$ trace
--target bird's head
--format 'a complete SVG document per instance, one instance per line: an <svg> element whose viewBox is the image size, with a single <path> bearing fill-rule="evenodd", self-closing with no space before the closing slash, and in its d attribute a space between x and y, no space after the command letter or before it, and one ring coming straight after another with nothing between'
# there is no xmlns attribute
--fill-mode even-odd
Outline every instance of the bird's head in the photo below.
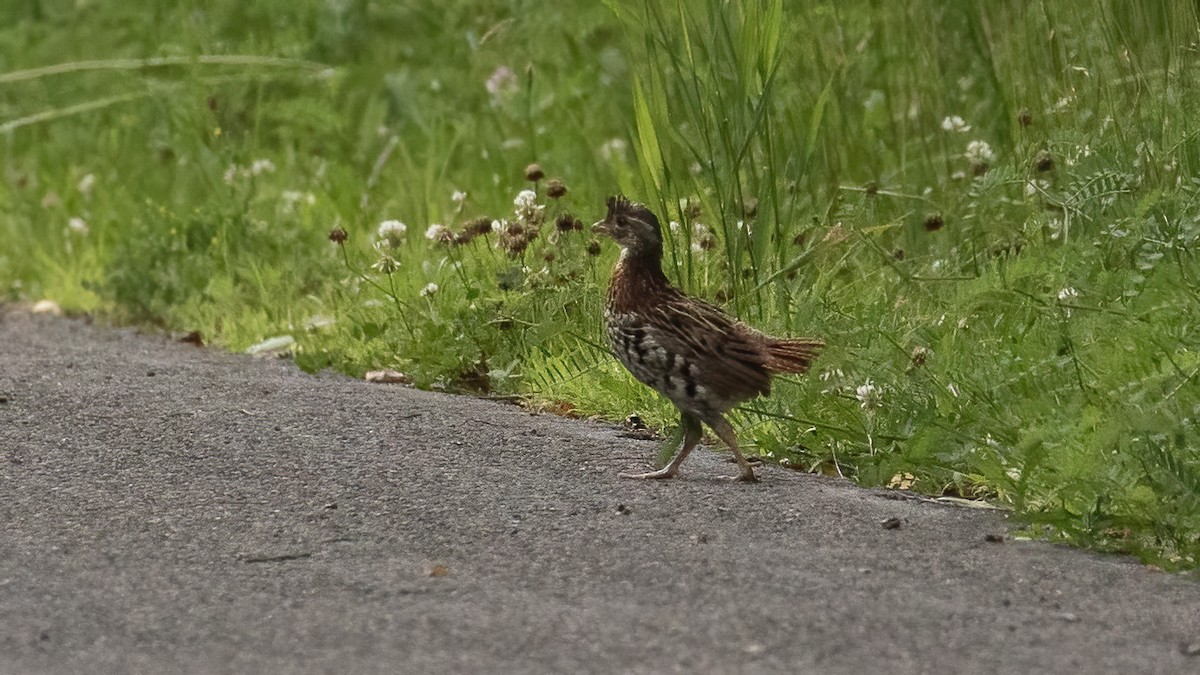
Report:
<svg viewBox="0 0 1200 675"><path fill-rule="evenodd" d="M663 244L661 227L657 218L645 205L632 202L622 196L614 196L607 199L607 214L605 219L594 224L593 231L610 237L633 254L661 254Z"/></svg>

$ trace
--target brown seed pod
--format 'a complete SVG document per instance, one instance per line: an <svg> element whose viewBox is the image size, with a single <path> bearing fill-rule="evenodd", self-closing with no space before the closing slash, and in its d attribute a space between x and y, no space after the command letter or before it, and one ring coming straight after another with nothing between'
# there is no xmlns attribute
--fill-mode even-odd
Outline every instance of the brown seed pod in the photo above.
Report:
<svg viewBox="0 0 1200 675"><path fill-rule="evenodd" d="M932 213L926 217L923 224L926 231L931 232L937 231L943 228L945 224L943 216L939 213Z"/></svg>
<svg viewBox="0 0 1200 675"><path fill-rule="evenodd" d="M547 196L554 199L558 199L566 195L568 191L567 188L560 179L555 178L548 181L547 186Z"/></svg>
<svg viewBox="0 0 1200 675"><path fill-rule="evenodd" d="M537 182L545 177L545 173L537 163L530 163L525 169L525 178L531 182Z"/></svg>
<svg viewBox="0 0 1200 675"><path fill-rule="evenodd" d="M341 226L335 226L330 232L328 236L329 240L340 245L348 239L348 234Z"/></svg>

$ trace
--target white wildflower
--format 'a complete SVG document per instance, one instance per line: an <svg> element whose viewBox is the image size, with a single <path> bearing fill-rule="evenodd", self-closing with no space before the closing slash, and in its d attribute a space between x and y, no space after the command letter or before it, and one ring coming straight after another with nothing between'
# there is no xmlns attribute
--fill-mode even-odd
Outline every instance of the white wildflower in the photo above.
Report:
<svg viewBox="0 0 1200 675"><path fill-rule="evenodd" d="M400 246L407 231L407 227L402 221L392 219L381 222L378 228L377 234L380 240L390 246L395 247Z"/></svg>
<svg viewBox="0 0 1200 675"><path fill-rule="evenodd" d="M491 229L493 233L501 233L507 230L508 225L507 221L500 219L496 220L493 220L491 224Z"/></svg>
<svg viewBox="0 0 1200 675"><path fill-rule="evenodd" d="M440 290L439 287L436 283L428 283L420 292L421 297L429 297L435 294Z"/></svg>
<svg viewBox="0 0 1200 675"><path fill-rule="evenodd" d="M459 190L455 190L451 196L451 200L455 203L461 205L465 202L468 196L466 192Z"/></svg>
<svg viewBox="0 0 1200 675"><path fill-rule="evenodd" d="M268 159L255 159L250 168L251 175L257 176L262 174L275 172L276 168L272 161Z"/></svg>
<svg viewBox="0 0 1200 675"><path fill-rule="evenodd" d="M92 192L96 182L96 178L93 174L89 173L81 178L77 186L78 191L86 198L90 198Z"/></svg>
<svg viewBox="0 0 1200 675"><path fill-rule="evenodd" d="M545 206L537 204L537 196L535 192L531 190L522 190L516 197L513 202L516 207L515 213L518 219L529 225L537 225L541 223L542 215Z"/></svg>
<svg viewBox="0 0 1200 675"><path fill-rule="evenodd" d="M877 409L880 403L880 389L869 378L864 385L859 385L856 389L856 396L863 410L871 411Z"/></svg>
<svg viewBox="0 0 1200 675"><path fill-rule="evenodd" d="M495 100L506 100L512 96L518 91L519 83L516 74L507 66L503 65L496 68L486 81L485 85L488 92Z"/></svg>
<svg viewBox="0 0 1200 675"><path fill-rule="evenodd" d="M286 190L281 193L281 198L286 209L293 210L297 204L302 203L306 205L311 206L316 203L316 196L310 192L305 192L293 190Z"/></svg>
<svg viewBox="0 0 1200 675"><path fill-rule="evenodd" d="M980 140L974 140L968 144L965 156L973 165L982 165L991 164L995 159L994 153L991 147L987 142Z"/></svg>
<svg viewBox="0 0 1200 675"><path fill-rule="evenodd" d="M1075 300L1079 295L1077 290L1072 287L1065 287L1057 292L1057 297L1060 302L1069 302Z"/></svg>
<svg viewBox="0 0 1200 675"><path fill-rule="evenodd" d="M604 161L624 160L627 144L625 140L621 138L612 138L602 144L599 148L598 153Z"/></svg>
<svg viewBox="0 0 1200 675"><path fill-rule="evenodd" d="M445 226L441 224L435 223L429 226L425 233L425 238L431 241L440 242L444 242L453 238L453 233Z"/></svg>
<svg viewBox="0 0 1200 675"><path fill-rule="evenodd" d="M942 128L947 131L962 133L968 132L972 129L971 125L967 124L961 116L946 116L942 122Z"/></svg>
<svg viewBox="0 0 1200 675"><path fill-rule="evenodd" d="M69 230L81 235L87 235L89 232L89 227L85 220L79 217L71 217L68 221L68 226Z"/></svg>

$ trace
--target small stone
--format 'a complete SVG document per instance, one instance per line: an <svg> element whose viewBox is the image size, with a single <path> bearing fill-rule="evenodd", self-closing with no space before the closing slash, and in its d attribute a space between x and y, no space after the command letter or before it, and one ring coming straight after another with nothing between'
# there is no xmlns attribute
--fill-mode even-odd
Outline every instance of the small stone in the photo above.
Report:
<svg viewBox="0 0 1200 675"><path fill-rule="evenodd" d="M616 508L616 511L621 514L628 514L630 511L629 507L623 503L619 503Z"/></svg>
<svg viewBox="0 0 1200 675"><path fill-rule="evenodd" d="M401 372L389 369L369 371L365 373L364 378L367 382L378 383L388 383L411 384L411 379L407 375Z"/></svg>
<svg viewBox="0 0 1200 675"><path fill-rule="evenodd" d="M1189 642L1185 641L1180 643L1179 650L1182 655L1191 657L1200 656L1200 640Z"/></svg>
<svg viewBox="0 0 1200 675"><path fill-rule="evenodd" d="M884 529L891 530L900 529L903 524L903 519L896 517L890 517L881 521L881 525Z"/></svg>
<svg viewBox="0 0 1200 675"><path fill-rule="evenodd" d="M449 570L446 566L438 564L431 567L428 572L428 576L433 577L444 577L449 574Z"/></svg>
<svg viewBox="0 0 1200 675"><path fill-rule="evenodd" d="M1005 540L1005 536L1002 534L990 533L985 535L984 540L990 543L1003 543Z"/></svg>
<svg viewBox="0 0 1200 675"><path fill-rule="evenodd" d="M1071 612L1060 612L1053 615L1057 618L1063 621L1070 623L1074 623L1080 621L1080 618L1075 614Z"/></svg>

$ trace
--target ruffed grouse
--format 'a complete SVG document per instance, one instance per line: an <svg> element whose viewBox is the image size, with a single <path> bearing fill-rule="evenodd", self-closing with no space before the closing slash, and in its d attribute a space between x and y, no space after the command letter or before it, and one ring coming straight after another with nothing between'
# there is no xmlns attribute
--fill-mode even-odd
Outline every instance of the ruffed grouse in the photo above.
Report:
<svg viewBox="0 0 1200 675"><path fill-rule="evenodd" d="M636 378L670 399L681 412L683 445L664 468L644 473L620 473L625 478L672 478L702 436L702 424L707 424L732 451L740 467L739 481L756 481L753 469L741 453L732 427L723 415L738 403L770 392L770 377L776 373L805 373L824 345L818 338L780 339L763 334L705 302L688 296L670 284L661 267L663 240L659 221L648 208L619 196L607 199L608 216L593 226L594 231L610 236L622 247L607 296L605 319L611 350Z"/></svg>

